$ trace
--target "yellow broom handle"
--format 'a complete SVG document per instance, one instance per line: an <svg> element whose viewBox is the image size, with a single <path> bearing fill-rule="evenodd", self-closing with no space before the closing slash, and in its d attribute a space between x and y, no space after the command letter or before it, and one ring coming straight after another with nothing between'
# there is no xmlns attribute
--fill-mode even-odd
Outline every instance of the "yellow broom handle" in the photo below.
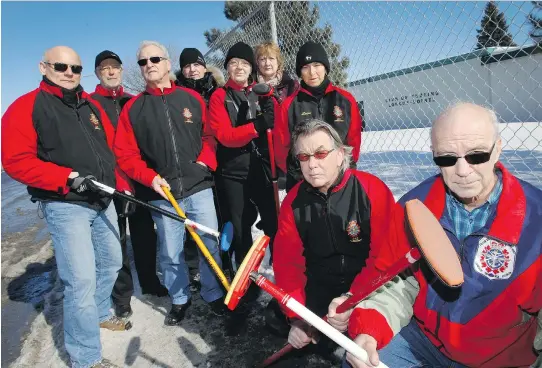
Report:
<svg viewBox="0 0 542 368"><path fill-rule="evenodd" d="M221 282L228 292L230 288L230 285L227 279L218 265L202 241L200 237L196 232L193 227L185 224L187 229L198 246L200 250L211 266L219 278ZM171 193L167 187L161 186L164 192L175 209L179 216L186 219L186 216Z"/></svg>

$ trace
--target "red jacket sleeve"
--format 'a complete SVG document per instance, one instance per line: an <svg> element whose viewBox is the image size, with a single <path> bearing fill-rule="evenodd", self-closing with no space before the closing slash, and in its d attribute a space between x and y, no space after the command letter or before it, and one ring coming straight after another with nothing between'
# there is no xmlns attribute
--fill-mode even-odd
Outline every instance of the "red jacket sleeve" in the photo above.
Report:
<svg viewBox="0 0 542 368"><path fill-rule="evenodd" d="M68 176L73 170L50 162L41 161L37 156L37 148L38 138L32 120L32 115L35 99L39 90L37 89L17 99L7 110L2 118L1 138L2 146L2 165L8 175L23 184L45 190L54 191L64 195L68 193L69 189L66 185Z"/></svg>
<svg viewBox="0 0 542 368"><path fill-rule="evenodd" d="M353 96L348 91L343 91L344 96L350 101L351 109L351 119L349 128L346 139L346 143L353 148L352 154L354 162L357 162L359 158L361 142L362 132L362 118L358 107L357 102Z"/></svg>
<svg viewBox="0 0 542 368"><path fill-rule="evenodd" d="M378 277L380 273L385 271L408 252L411 247L404 229L404 209L401 205L397 203L393 207L389 222L390 222L377 254L375 254L376 258L371 261L372 265L368 267L357 276L352 286L351 292L355 293L366 283ZM369 309L355 308L350 316L348 329L349 335L353 338L360 334L368 334L374 337L377 341L379 348L383 347L389 343L393 337L393 332L384 316L374 309Z"/></svg>
<svg viewBox="0 0 542 368"><path fill-rule="evenodd" d="M285 173L287 172L287 159L290 147L290 137L288 111L297 93L297 90L296 92L284 100L279 109L279 117L276 121L275 132L276 139L275 148L276 165Z"/></svg>
<svg viewBox="0 0 542 368"><path fill-rule="evenodd" d="M215 90L210 99L209 104L210 123L213 134L222 145L233 148L242 147L258 136L253 123L249 123L238 127L233 127L228 113L225 106L226 91L222 88Z"/></svg>
<svg viewBox="0 0 542 368"><path fill-rule="evenodd" d="M90 97L89 103L93 104L95 108L99 111L103 128L106 135L107 142L109 147L113 152L113 146L115 134L115 130L107 114L99 102L91 98ZM121 192L128 191L132 192L134 191L131 184L129 179L123 171L119 167L117 163L115 166L116 190Z"/></svg>
<svg viewBox="0 0 542 368"><path fill-rule="evenodd" d="M306 277L305 273L306 267L305 259L303 255L304 248L301 239L297 230L291 205L297 194L299 184L288 193L282 204L278 222L278 230L273 242L273 267L276 284L296 300L304 305L306 299L305 295ZM296 313L281 307L288 317L296 317Z"/></svg>
<svg viewBox="0 0 542 368"><path fill-rule="evenodd" d="M353 172L364 188L370 200L371 208L370 218L371 236L369 256L367 260L366 265L356 277L351 285L350 292L355 293L363 288L367 284L368 280L373 280L379 271L375 267L375 263L382 249L386 246L387 236L395 204L395 200L390 190L384 182L375 176L359 171L353 170Z"/></svg>
<svg viewBox="0 0 542 368"><path fill-rule="evenodd" d="M133 97L124 107L120 115L114 142L114 151L117 158L117 162L120 167L131 179L135 180L144 185L150 187L154 178L158 174L147 166L146 162L142 159L140 150L137 143L133 130L129 115L130 108L137 99Z"/></svg>

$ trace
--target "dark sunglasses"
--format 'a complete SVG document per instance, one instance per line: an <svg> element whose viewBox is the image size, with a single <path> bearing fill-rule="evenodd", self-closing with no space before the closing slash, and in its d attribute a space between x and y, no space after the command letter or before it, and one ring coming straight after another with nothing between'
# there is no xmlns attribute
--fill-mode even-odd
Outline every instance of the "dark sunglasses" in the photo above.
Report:
<svg viewBox="0 0 542 368"><path fill-rule="evenodd" d="M137 62L139 66L143 66L147 65L149 59L153 64L157 64L159 63L163 60L165 60L168 58L155 56L147 59L141 59L137 61Z"/></svg>
<svg viewBox="0 0 542 368"><path fill-rule="evenodd" d="M442 167L450 167L454 166L457 162L459 158L464 158L468 163L472 165L476 165L488 162L491 156L493 150L495 146L496 141L491 148L489 152L476 152L468 154L462 157L454 156L434 156L433 160L437 166Z"/></svg>
<svg viewBox="0 0 542 368"><path fill-rule="evenodd" d="M53 69L57 72L64 72L69 68L67 67L71 67L72 72L75 74L81 74L83 67L80 65L71 65L63 63L55 63L43 62L46 64L53 67Z"/></svg>
<svg viewBox="0 0 542 368"><path fill-rule="evenodd" d="M330 149L332 150L324 150L318 151L313 154L307 154L301 153L296 155L296 157L299 161L304 162L308 161L312 155L313 156L318 160L321 160L326 158L334 149Z"/></svg>

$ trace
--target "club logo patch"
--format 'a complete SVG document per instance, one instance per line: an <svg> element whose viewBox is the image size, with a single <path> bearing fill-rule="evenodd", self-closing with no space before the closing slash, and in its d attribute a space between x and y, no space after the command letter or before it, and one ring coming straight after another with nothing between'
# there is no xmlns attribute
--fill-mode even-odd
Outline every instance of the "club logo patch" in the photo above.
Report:
<svg viewBox="0 0 542 368"><path fill-rule="evenodd" d="M339 106L335 105L333 109L333 114L335 118L335 121L338 122L343 121L343 119L342 119L344 115L343 112Z"/></svg>
<svg viewBox="0 0 542 368"><path fill-rule="evenodd" d="M306 61L310 61L312 58L312 56L306 56Z"/></svg>
<svg viewBox="0 0 542 368"><path fill-rule="evenodd" d="M357 221L352 220L348 223L347 228L346 230L351 242L360 242L361 240L359 236L361 231L360 226Z"/></svg>
<svg viewBox="0 0 542 368"><path fill-rule="evenodd" d="M91 113L89 119L92 124L93 125L95 130L101 130L100 122L99 120L94 113Z"/></svg>
<svg viewBox="0 0 542 368"><path fill-rule="evenodd" d="M193 123L193 121L191 119L193 115L192 114L188 108L184 108L183 111L183 115L185 123Z"/></svg>
<svg viewBox="0 0 542 368"><path fill-rule="evenodd" d="M501 243L495 240L484 237L479 242L478 248L475 257L474 267L476 271L491 280L500 279L507 279L512 275L514 268L517 250L515 247Z"/></svg>

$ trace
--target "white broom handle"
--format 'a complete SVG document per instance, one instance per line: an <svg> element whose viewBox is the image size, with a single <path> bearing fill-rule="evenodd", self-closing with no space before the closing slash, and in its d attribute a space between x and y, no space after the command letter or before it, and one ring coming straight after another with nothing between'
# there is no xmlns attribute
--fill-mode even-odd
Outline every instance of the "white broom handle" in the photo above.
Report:
<svg viewBox="0 0 542 368"><path fill-rule="evenodd" d="M322 319L307 308L294 299L290 297L286 304L286 307L293 311L311 325L334 341L348 352L371 367L374 366L369 362L367 352L362 348ZM375 368L388 368L384 363L380 362Z"/></svg>

